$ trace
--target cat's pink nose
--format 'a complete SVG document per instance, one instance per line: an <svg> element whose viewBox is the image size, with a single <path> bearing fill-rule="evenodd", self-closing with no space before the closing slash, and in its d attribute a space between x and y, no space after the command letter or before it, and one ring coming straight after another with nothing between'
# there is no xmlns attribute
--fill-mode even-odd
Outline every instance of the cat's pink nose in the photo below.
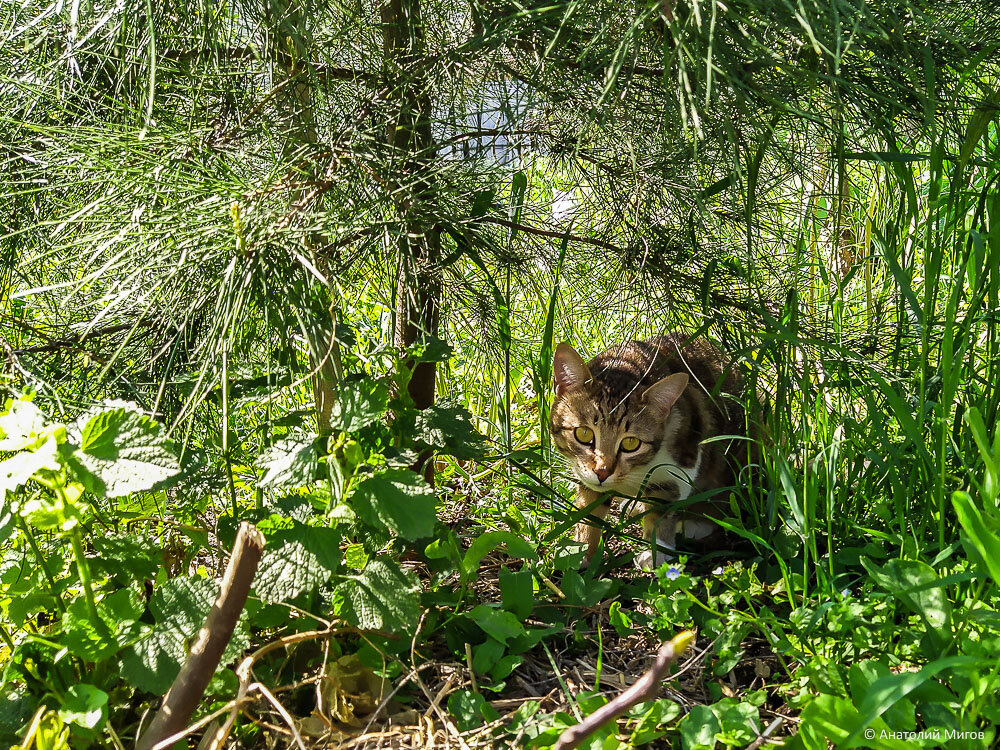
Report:
<svg viewBox="0 0 1000 750"><path fill-rule="evenodd" d="M602 484L612 473L609 469L605 468L599 468L594 470L599 480Z"/></svg>

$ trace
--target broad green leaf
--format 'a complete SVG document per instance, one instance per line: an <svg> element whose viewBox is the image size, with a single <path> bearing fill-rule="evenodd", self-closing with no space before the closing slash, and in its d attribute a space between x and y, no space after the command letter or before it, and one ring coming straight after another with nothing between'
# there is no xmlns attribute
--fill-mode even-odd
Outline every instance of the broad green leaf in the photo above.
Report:
<svg viewBox="0 0 1000 750"><path fill-rule="evenodd" d="M478 605L467 614L482 630L502 644L506 644L509 639L524 634L525 628L515 615L510 612L485 605Z"/></svg>
<svg viewBox="0 0 1000 750"><path fill-rule="evenodd" d="M369 560L369 556L362 544L351 544L346 549L344 555L344 561L347 566L356 570L362 570L367 564Z"/></svg>
<svg viewBox="0 0 1000 750"><path fill-rule="evenodd" d="M353 577L338 586L338 591L347 603L346 619L359 628L392 632L413 632L420 614L420 586L413 574L402 570L396 562L380 557L371 561L360 576Z"/></svg>
<svg viewBox="0 0 1000 750"><path fill-rule="evenodd" d="M159 695L164 694L176 676L187 653L188 643L201 627L218 593L218 582L197 576L170 579L157 588L150 600L149 607L155 621L154 626L144 625L135 641L122 653L122 676L134 687ZM249 644L247 616L245 611L240 617L235 631L220 661L219 668L227 667Z"/></svg>
<svg viewBox="0 0 1000 750"><path fill-rule="evenodd" d="M475 672L479 674L486 674L497 662L504 654L506 650L505 644L489 636L485 642L476 646L472 650L473 656L472 663L472 667Z"/></svg>
<svg viewBox="0 0 1000 750"><path fill-rule="evenodd" d="M127 644L138 629L137 623L145 608L144 603L132 588L123 588L107 596L96 603L100 622L94 622L84 598L80 596L68 606L61 619L62 633L58 639L71 653L89 662L99 662L112 656Z"/></svg>
<svg viewBox="0 0 1000 750"><path fill-rule="evenodd" d="M300 487L315 481L319 462L314 436L299 435L288 439L277 441L261 455L257 465L266 472L260 482L262 486L275 488Z"/></svg>
<svg viewBox="0 0 1000 750"><path fill-rule="evenodd" d="M876 681L892 674L887 666L873 659L869 659L853 664L849 670L849 683L851 696L856 705L861 705L870 693ZM914 731L916 727L915 712L915 707L912 701L905 698L901 698L887 708L883 716L887 724L896 731Z"/></svg>
<svg viewBox="0 0 1000 750"><path fill-rule="evenodd" d="M973 668L979 662L974 657L954 656L935 660L916 672L905 672L887 675L876 680L868 690L859 710L859 718L844 741L843 746L848 747L861 740L863 730L868 727L873 727L877 719L885 727L885 722L881 718L889 709L941 671L957 667Z"/></svg>
<svg viewBox="0 0 1000 750"><path fill-rule="evenodd" d="M633 623L626 613L621 610L620 602L616 601L609 606L609 620L618 635L622 638L632 632L633 628Z"/></svg>
<svg viewBox="0 0 1000 750"><path fill-rule="evenodd" d="M269 536L252 588L265 603L289 602L305 592L312 591L329 580L332 573L338 569L341 557L339 532L334 529L305 526L296 522L292 528L280 530Z"/></svg>
<svg viewBox="0 0 1000 750"><path fill-rule="evenodd" d="M952 502L963 530L970 541L980 556L985 566L984 572L993 578L994 582L1000 584L1000 540L995 532L991 531L987 526L982 515L969 494L959 491L952 494Z"/></svg>
<svg viewBox="0 0 1000 750"><path fill-rule="evenodd" d="M330 418L332 427L345 432L355 432L381 418L388 408L389 396L388 389L384 383L369 379L340 382L338 386L336 397L332 407Z"/></svg>
<svg viewBox="0 0 1000 750"><path fill-rule="evenodd" d="M21 399L7 399L4 413L0 415L0 452L17 451L27 448L33 448L42 442L45 438L47 422L45 416L41 411L31 400Z"/></svg>
<svg viewBox="0 0 1000 750"><path fill-rule="evenodd" d="M62 707L59 711L59 716L64 722L73 723L87 729L100 729L106 721L108 716L107 704L109 697L107 693L92 685L86 684L71 685L67 690Z"/></svg>
<svg viewBox="0 0 1000 750"><path fill-rule="evenodd" d="M672 700L666 699L660 699L650 702L644 702L633 708L630 715L639 720L630 738L632 746L638 746L646 744L666 734L666 726L675 720L682 712L680 706Z"/></svg>
<svg viewBox="0 0 1000 750"><path fill-rule="evenodd" d="M508 571L504 566L499 572L499 584L503 609L511 612L518 618L522 620L530 614L534 605L533 576L531 570Z"/></svg>
<svg viewBox="0 0 1000 750"><path fill-rule="evenodd" d="M499 718L497 711L487 703L481 694L467 689L463 689L454 692L449 697L447 705L449 712L454 719L456 725L460 731L468 731Z"/></svg>
<svg viewBox="0 0 1000 750"><path fill-rule="evenodd" d="M359 484L351 499L351 505L362 520L373 527L387 527L403 538L413 541L432 536L436 517L436 498L433 491L419 475L407 469L390 469L366 479Z"/></svg>
<svg viewBox="0 0 1000 750"><path fill-rule="evenodd" d="M943 586L934 570L923 561L894 559L881 568L864 557L862 563L876 581L915 614L920 616L942 644L950 636L952 608Z"/></svg>
<svg viewBox="0 0 1000 750"><path fill-rule="evenodd" d="M493 189L478 190L474 195L470 215L473 218L478 218L487 214L492 205L495 193Z"/></svg>
<svg viewBox="0 0 1000 750"><path fill-rule="evenodd" d="M440 450L459 459L482 458L486 449L486 439L476 430L471 421L471 415L467 409L453 401L444 400L420 412L416 421L416 438L428 446Z"/></svg>
<svg viewBox="0 0 1000 750"><path fill-rule="evenodd" d="M538 558L534 548L524 539L508 531L498 530L480 534L471 544L463 557L463 567L467 575L473 575L478 569L479 565L483 558L498 547L505 546L508 554L512 557L534 560Z"/></svg>
<svg viewBox="0 0 1000 750"><path fill-rule="evenodd" d="M83 415L74 423L73 434L79 447L72 455L78 477L88 490L100 496L113 498L151 489L179 473L180 465L160 425L144 414L133 404L122 402L111 402L98 411Z"/></svg>
<svg viewBox="0 0 1000 750"><path fill-rule="evenodd" d="M714 750L716 746L716 734L722 729L717 717L710 707L702 705L695 705L680 723L681 745L684 750Z"/></svg>
<svg viewBox="0 0 1000 750"><path fill-rule="evenodd" d="M131 581L153 579L161 562L157 558L160 551L149 544L148 539L135 534L110 534L108 535L93 535L91 541L97 553L90 561L92 571L95 575L102 573L114 576L123 584Z"/></svg>
<svg viewBox="0 0 1000 750"><path fill-rule="evenodd" d="M731 698L725 698L714 704L711 708L719 720L721 726L719 739L727 744L740 746L748 744L754 740L759 734L759 713L757 708L749 703Z"/></svg>
<svg viewBox="0 0 1000 750"><path fill-rule="evenodd" d="M606 598L618 583L613 579L587 579L575 570L568 570L563 574L562 589L567 597L567 603L589 607Z"/></svg>
<svg viewBox="0 0 1000 750"><path fill-rule="evenodd" d="M55 437L50 435L34 452L23 451L15 454L9 458L0 462L0 501L5 500L8 493L12 495L17 489L27 483L35 473L43 470L52 471L58 471L61 466L59 458L59 446Z"/></svg>
<svg viewBox="0 0 1000 750"><path fill-rule="evenodd" d="M407 355L414 363L423 362L445 362L452 356L453 350L450 344L439 338L423 334L407 348Z"/></svg>

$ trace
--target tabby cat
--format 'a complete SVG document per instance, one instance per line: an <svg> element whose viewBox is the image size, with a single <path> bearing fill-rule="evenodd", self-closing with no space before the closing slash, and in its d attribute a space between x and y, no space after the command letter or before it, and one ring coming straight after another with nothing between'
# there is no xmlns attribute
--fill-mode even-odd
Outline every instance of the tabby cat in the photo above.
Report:
<svg viewBox="0 0 1000 750"><path fill-rule="evenodd" d="M551 412L551 433L556 447L567 458L578 484L577 505L588 508L606 491L661 501L642 502L644 539L656 543L656 555L649 548L635 559L640 568L650 569L671 558L664 550L675 550L677 533L705 545L722 533L720 527L704 518L705 513L719 514L712 500L665 512L663 506L686 498L692 493L733 485L740 465L746 462L747 440L703 441L720 435L746 435L745 412L736 398L741 390L740 378L725 367L723 354L703 340L688 341L683 334L673 334L644 341L630 341L611 348L586 363L568 343L558 344L554 357L555 398ZM589 563L600 540L600 528L583 522L577 526L576 538L585 544ZM607 501L591 510L592 515L603 519L610 508Z"/></svg>

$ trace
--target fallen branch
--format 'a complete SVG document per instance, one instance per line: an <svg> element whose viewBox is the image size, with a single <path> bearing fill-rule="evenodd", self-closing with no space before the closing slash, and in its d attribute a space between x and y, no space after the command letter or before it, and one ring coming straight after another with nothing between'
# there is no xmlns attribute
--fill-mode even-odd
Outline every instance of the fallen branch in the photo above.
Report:
<svg viewBox="0 0 1000 750"><path fill-rule="evenodd" d="M148 728L139 739L136 746L137 750L148 750L184 728L198 705L231 637L244 606L263 551L265 541L261 533L248 523L241 523L230 559L221 583L220 592L201 629L191 647L188 657L164 698L161 706Z"/></svg>
<svg viewBox="0 0 1000 750"><path fill-rule="evenodd" d="M560 736L552 750L573 750L602 727L619 717L638 703L655 698L668 667L678 659L693 641L694 633L690 631L685 631L660 647L653 666L629 688L577 724L566 729Z"/></svg>

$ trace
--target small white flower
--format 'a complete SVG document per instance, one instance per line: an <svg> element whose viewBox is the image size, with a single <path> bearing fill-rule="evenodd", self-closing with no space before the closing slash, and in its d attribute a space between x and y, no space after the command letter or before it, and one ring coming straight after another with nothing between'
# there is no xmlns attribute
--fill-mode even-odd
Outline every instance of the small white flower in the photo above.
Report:
<svg viewBox="0 0 1000 750"><path fill-rule="evenodd" d="M722 574L723 572L723 566L719 566L712 570L712 574L717 576Z"/></svg>

